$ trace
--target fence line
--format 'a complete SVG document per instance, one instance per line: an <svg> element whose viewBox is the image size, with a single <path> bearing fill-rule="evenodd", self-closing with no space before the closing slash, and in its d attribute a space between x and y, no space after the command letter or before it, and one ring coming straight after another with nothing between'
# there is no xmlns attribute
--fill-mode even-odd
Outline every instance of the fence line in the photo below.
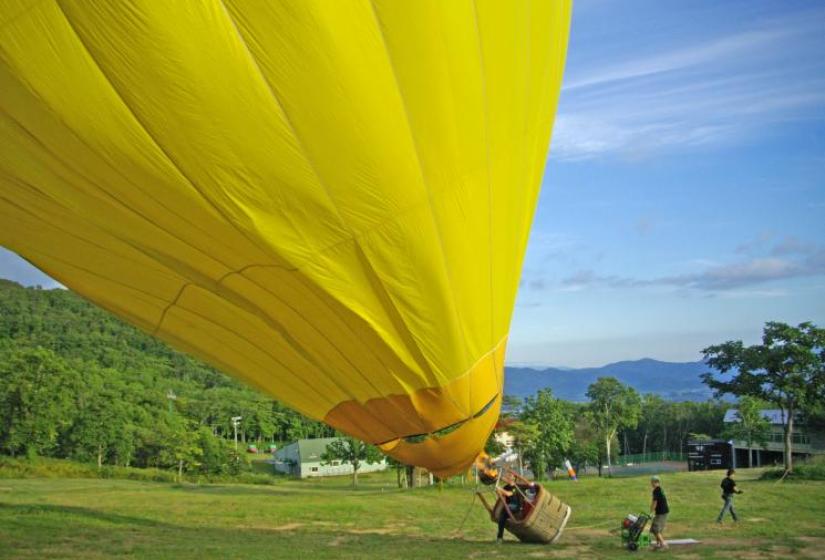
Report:
<svg viewBox="0 0 825 560"><path fill-rule="evenodd" d="M664 452L654 452L624 455L620 455L617 460L618 464L660 462L665 461L687 461L687 454L679 452L672 452L666 451Z"/></svg>

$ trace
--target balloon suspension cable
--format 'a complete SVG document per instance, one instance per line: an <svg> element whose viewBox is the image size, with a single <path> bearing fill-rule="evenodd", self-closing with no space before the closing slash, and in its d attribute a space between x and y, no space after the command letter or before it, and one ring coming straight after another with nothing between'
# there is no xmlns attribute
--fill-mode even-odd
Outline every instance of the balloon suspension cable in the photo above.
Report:
<svg viewBox="0 0 825 560"><path fill-rule="evenodd" d="M473 508L475 503L478 492L479 485L477 482L473 491L473 495L470 506L467 509L457 531L458 535L463 537L463 528L469 515Z"/></svg>

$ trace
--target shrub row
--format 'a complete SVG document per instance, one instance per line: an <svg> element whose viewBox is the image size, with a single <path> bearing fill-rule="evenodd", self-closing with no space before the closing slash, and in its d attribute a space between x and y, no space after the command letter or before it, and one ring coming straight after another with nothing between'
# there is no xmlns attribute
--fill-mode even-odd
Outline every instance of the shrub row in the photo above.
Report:
<svg viewBox="0 0 825 560"><path fill-rule="evenodd" d="M14 458L0 455L0 479L19 478L87 478L120 479L159 482L177 482L177 475L176 471L153 468L137 468L105 465L99 468L95 465L53 458ZM260 473L244 472L236 475L183 475L184 482L203 484L214 483L228 483L269 485L277 483L277 476Z"/></svg>

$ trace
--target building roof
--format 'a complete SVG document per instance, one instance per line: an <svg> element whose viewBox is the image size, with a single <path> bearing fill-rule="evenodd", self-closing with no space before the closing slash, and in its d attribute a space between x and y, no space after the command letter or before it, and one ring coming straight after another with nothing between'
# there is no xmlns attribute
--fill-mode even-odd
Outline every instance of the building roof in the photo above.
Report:
<svg viewBox="0 0 825 560"><path fill-rule="evenodd" d="M327 446L332 442L340 438L331 437L329 438L301 439L297 441L299 455L301 463L316 462L322 462L321 456L325 451Z"/></svg>
<svg viewBox="0 0 825 560"><path fill-rule="evenodd" d="M772 424L780 425L784 424L784 414L782 410L778 409L764 409L760 411L763 417ZM735 423L740 421L737 414L738 410L736 409L728 409L725 414L723 422L728 423Z"/></svg>

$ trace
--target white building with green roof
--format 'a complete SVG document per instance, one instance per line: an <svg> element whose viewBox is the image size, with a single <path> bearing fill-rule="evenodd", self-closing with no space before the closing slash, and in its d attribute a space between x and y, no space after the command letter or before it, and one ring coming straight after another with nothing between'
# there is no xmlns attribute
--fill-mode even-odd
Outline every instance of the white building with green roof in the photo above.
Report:
<svg viewBox="0 0 825 560"><path fill-rule="evenodd" d="M334 460L328 464L323 464L322 455L329 444L339 438L319 438L315 439L302 439L285 446L274 453L274 467L276 471L302 478L327 476L352 475L353 469L352 464ZM361 463L358 474L385 470L387 467L386 460L382 459L379 463Z"/></svg>

